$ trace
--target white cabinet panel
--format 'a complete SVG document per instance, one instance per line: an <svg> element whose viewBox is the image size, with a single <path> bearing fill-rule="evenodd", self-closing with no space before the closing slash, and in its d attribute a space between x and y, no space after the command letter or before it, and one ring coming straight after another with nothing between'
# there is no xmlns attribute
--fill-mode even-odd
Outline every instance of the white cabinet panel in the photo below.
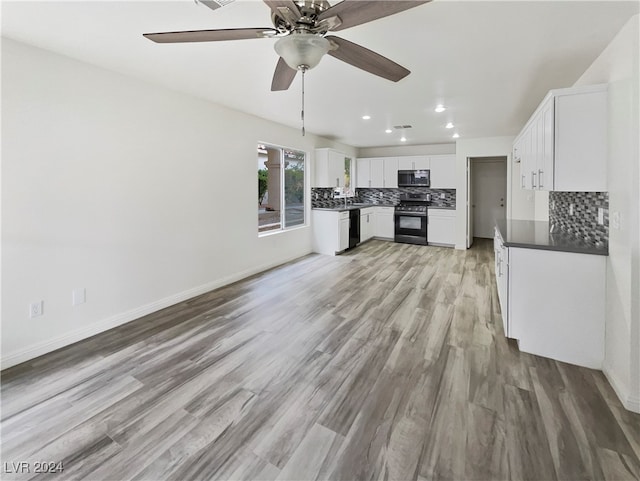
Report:
<svg viewBox="0 0 640 481"><path fill-rule="evenodd" d="M398 170L430 170L430 162L429 157L425 156L406 156L402 157L398 157Z"/></svg>
<svg viewBox="0 0 640 481"><path fill-rule="evenodd" d="M604 357L605 277L606 257L602 256L509 247L508 301L510 336L518 339L520 350L554 359L595 369L601 369Z"/></svg>
<svg viewBox="0 0 640 481"><path fill-rule="evenodd" d="M356 165L356 188L367 188L371 187L371 159L367 158L358 158Z"/></svg>
<svg viewBox="0 0 640 481"><path fill-rule="evenodd" d="M347 214L346 218L340 218L340 223L339 246L339 252L347 249L349 245L349 238L350 220Z"/></svg>
<svg viewBox="0 0 640 481"><path fill-rule="evenodd" d="M379 188L384 187L384 158L371 158L370 161L370 187Z"/></svg>
<svg viewBox="0 0 640 481"><path fill-rule="evenodd" d="M455 245L455 210L435 209L428 209L427 242L430 244L451 246Z"/></svg>
<svg viewBox="0 0 640 481"><path fill-rule="evenodd" d="M344 181L344 165L346 155L342 152L337 151L333 149L324 148L315 150L315 173L313 187L343 187Z"/></svg>
<svg viewBox="0 0 640 481"><path fill-rule="evenodd" d="M349 212L313 210L311 212L312 244L313 251L322 254L333 255L348 248L349 242Z"/></svg>
<svg viewBox="0 0 640 481"><path fill-rule="evenodd" d="M373 237L375 233L375 208L366 208L360 210L360 242L363 242Z"/></svg>
<svg viewBox="0 0 640 481"><path fill-rule="evenodd" d="M431 188L448 189L456 188L456 155L439 155L430 157L430 178Z"/></svg>
<svg viewBox="0 0 640 481"><path fill-rule="evenodd" d="M553 90L548 94L529 120L514 142L514 159L521 158L521 188L535 190L576 191L607 191L606 167L607 163L607 85L592 86Z"/></svg>
<svg viewBox="0 0 640 481"><path fill-rule="evenodd" d="M393 239L395 234L394 217L394 207L378 207L376 210L375 228L374 235L377 237L387 239Z"/></svg>
<svg viewBox="0 0 640 481"><path fill-rule="evenodd" d="M390 158L384 158L384 183L383 187L388 188L398 188L397 179L398 163L398 159L394 157Z"/></svg>

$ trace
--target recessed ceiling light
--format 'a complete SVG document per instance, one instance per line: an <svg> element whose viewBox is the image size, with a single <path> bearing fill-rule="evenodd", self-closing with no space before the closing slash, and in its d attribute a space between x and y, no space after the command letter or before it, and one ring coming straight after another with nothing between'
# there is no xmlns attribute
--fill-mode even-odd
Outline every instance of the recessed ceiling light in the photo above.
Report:
<svg viewBox="0 0 640 481"><path fill-rule="evenodd" d="M401 137L400 141L402 142L406 142L408 140L404 137L405 136Z"/></svg>
<svg viewBox="0 0 640 481"><path fill-rule="evenodd" d="M368 120L371 119L371 116L367 115L366 115L362 116L363 121L364 120Z"/></svg>
<svg viewBox="0 0 640 481"><path fill-rule="evenodd" d="M441 104L438 104L434 110L439 113L443 112L447 109Z"/></svg>
<svg viewBox="0 0 640 481"><path fill-rule="evenodd" d="M454 133L452 137L455 138L459 138L459 134L458 133Z"/></svg>
<svg viewBox="0 0 640 481"><path fill-rule="evenodd" d="M450 129L454 127L453 123L449 122L448 122L445 127L445 128Z"/></svg>
<svg viewBox="0 0 640 481"><path fill-rule="evenodd" d="M387 129L386 128L385 133L391 133L392 131L392 129Z"/></svg>

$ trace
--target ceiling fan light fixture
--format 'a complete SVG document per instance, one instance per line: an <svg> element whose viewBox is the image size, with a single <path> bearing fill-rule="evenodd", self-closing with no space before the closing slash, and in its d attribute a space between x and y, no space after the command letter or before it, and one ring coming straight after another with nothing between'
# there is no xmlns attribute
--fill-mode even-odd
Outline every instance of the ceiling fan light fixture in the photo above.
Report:
<svg viewBox="0 0 640 481"><path fill-rule="evenodd" d="M306 33L293 33L278 40L275 44L275 49L279 56L282 57L289 67L296 70L307 70L316 67L321 59L330 50L330 41L317 35Z"/></svg>

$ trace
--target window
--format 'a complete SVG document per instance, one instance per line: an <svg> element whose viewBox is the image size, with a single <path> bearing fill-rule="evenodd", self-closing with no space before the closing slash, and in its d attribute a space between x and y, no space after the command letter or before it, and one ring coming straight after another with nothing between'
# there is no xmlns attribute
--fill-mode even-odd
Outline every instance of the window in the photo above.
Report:
<svg viewBox="0 0 640 481"><path fill-rule="evenodd" d="M305 224L305 153L291 149L267 145L259 143L258 148L258 232L262 233L286 229Z"/></svg>
<svg viewBox="0 0 640 481"><path fill-rule="evenodd" d="M354 196L355 192L352 189L351 181L352 175L351 177L352 169L352 159L348 157L344 157L344 194L350 196Z"/></svg>

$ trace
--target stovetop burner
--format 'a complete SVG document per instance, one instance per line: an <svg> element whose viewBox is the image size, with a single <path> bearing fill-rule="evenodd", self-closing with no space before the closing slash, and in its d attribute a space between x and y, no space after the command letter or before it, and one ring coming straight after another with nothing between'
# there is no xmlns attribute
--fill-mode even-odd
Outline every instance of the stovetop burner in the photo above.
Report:
<svg viewBox="0 0 640 481"><path fill-rule="evenodd" d="M411 213L426 214L428 206L430 202L430 194L410 194L401 194L400 198L400 202L395 208L395 212L402 213Z"/></svg>

